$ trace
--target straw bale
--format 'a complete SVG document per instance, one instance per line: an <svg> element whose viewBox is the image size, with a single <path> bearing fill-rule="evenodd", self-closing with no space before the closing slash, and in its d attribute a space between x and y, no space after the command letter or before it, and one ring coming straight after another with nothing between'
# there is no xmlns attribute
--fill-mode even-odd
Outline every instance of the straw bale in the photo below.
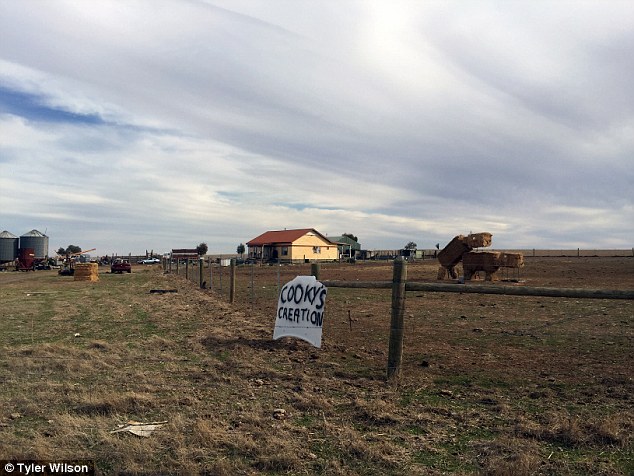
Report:
<svg viewBox="0 0 634 476"><path fill-rule="evenodd" d="M464 243L472 248L487 247L491 246L492 240L492 234L487 232L482 232L480 233L474 233L470 234L464 239Z"/></svg>
<svg viewBox="0 0 634 476"><path fill-rule="evenodd" d="M74 276L74 281L90 281L94 282L99 280L98 271L98 263L79 263L75 265Z"/></svg>
<svg viewBox="0 0 634 476"><path fill-rule="evenodd" d="M463 266L468 267L472 267L477 269L486 271L488 269L498 268L501 264L501 252L468 252L463 255Z"/></svg>
<svg viewBox="0 0 634 476"><path fill-rule="evenodd" d="M75 271L92 273L94 272L98 272L98 264L96 263L79 263L75 264Z"/></svg>
<svg viewBox="0 0 634 476"><path fill-rule="evenodd" d="M499 270L502 252L468 252L463 255L463 268L465 280L469 280L473 277L475 273L482 271L486 272L485 280L489 281L497 280L495 273Z"/></svg>
<svg viewBox="0 0 634 476"><path fill-rule="evenodd" d="M454 266L460 262L463 254L471 249L464 241L465 237L462 235L458 235L451 240L447 246L438 253L437 258L441 265L447 267Z"/></svg>
<svg viewBox="0 0 634 476"><path fill-rule="evenodd" d="M519 268L524 266L524 257L522 253L502 253L500 257L500 266L507 267L515 268Z"/></svg>
<svg viewBox="0 0 634 476"><path fill-rule="evenodd" d="M99 281L99 277L95 275L85 276L80 276L74 275L74 281L84 281L95 282Z"/></svg>

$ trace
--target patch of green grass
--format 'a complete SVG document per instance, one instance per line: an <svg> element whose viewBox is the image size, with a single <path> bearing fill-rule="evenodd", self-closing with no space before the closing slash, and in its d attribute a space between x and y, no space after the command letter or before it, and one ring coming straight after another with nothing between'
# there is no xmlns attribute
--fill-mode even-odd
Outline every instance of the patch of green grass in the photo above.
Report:
<svg viewBox="0 0 634 476"><path fill-rule="evenodd" d="M422 389L415 391L408 391L402 392L399 402L399 406L405 407L414 404L440 408L449 406L452 403L445 397L440 395L437 389Z"/></svg>
<svg viewBox="0 0 634 476"><path fill-rule="evenodd" d="M571 469L570 474L576 474L580 475L589 474L620 474L629 475L634 474L634 451L630 448L617 448L567 447L559 445L545 445L542 453L547 461L551 461L561 467L567 467Z"/></svg>
<svg viewBox="0 0 634 476"><path fill-rule="evenodd" d="M498 378L495 376L476 373L472 373L468 375L461 375L445 376L434 379L433 383L439 386L466 388L501 389L508 389L512 387L512 383L508 381Z"/></svg>
<svg viewBox="0 0 634 476"><path fill-rule="evenodd" d="M213 357L214 357L221 362L226 362L230 359L232 358L232 353L228 350L219 350L221 351L216 351L212 352Z"/></svg>
<svg viewBox="0 0 634 476"><path fill-rule="evenodd" d="M471 387L472 385L473 379L468 376L464 375L455 375L453 376L447 376L434 379L433 383L440 386L446 386Z"/></svg>
<svg viewBox="0 0 634 476"><path fill-rule="evenodd" d="M317 420L315 416L305 413L294 419L294 423L299 426L309 428L315 425L315 423Z"/></svg>
<svg viewBox="0 0 634 476"><path fill-rule="evenodd" d="M493 376L479 376L476 381L475 384L482 388L491 389L508 389L512 387L512 383L505 380L500 379Z"/></svg>
<svg viewBox="0 0 634 476"><path fill-rule="evenodd" d="M470 428L465 430L458 430L456 435L451 436L442 443L436 446L433 451L420 451L415 454L415 461L427 467L442 471L447 471L452 473L459 472L463 472L472 473L478 471L478 466L475 461L475 455L473 454L472 443L482 441L490 440L496 437L496 433L490 429L484 428Z"/></svg>
<svg viewBox="0 0 634 476"><path fill-rule="evenodd" d="M611 459L616 467L621 469L624 474L630 475L634 474L634 449L631 444L628 448L622 449L616 449L611 455Z"/></svg>
<svg viewBox="0 0 634 476"><path fill-rule="evenodd" d="M446 446L442 448L436 448L432 451L416 451L413 456L414 463L421 465L427 468L439 471L453 473L465 472L472 473L478 469L473 463L463 462L455 450L450 446Z"/></svg>
<svg viewBox="0 0 634 476"><path fill-rule="evenodd" d="M410 426L407 430L410 434L415 435L428 435L430 431L426 429L419 426Z"/></svg>
<svg viewBox="0 0 634 476"><path fill-rule="evenodd" d="M359 364L350 364L343 369L334 371L334 376L341 379L374 379L377 374L377 369Z"/></svg>
<svg viewBox="0 0 634 476"><path fill-rule="evenodd" d="M515 398L511 404L514 408L522 412L526 413L530 415L537 415L543 412L544 406L540 399L524 398Z"/></svg>

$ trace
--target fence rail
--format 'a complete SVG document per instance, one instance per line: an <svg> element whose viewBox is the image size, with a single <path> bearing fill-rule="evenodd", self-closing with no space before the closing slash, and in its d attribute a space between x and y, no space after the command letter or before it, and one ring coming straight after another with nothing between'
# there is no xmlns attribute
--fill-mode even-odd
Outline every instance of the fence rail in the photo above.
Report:
<svg viewBox="0 0 634 476"><path fill-rule="evenodd" d="M630 300L634 299L634 291L620 290L584 289L540 287L485 285L447 284L435 283L406 282L405 291L441 292L454 293L492 294L503 295L533 296L602 299L621 299ZM379 289L390 289L393 285L393 281L357 282L325 280L321 282L327 287Z"/></svg>

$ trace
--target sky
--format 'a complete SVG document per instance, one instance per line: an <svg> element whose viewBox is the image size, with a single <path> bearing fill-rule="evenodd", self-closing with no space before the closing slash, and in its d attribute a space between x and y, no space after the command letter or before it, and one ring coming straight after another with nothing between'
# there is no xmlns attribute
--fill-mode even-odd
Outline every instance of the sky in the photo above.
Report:
<svg viewBox="0 0 634 476"><path fill-rule="evenodd" d="M312 228L330 237L352 232L364 249L398 249L412 241L425 250L448 243L455 235L484 231L492 233L494 249L630 249L634 244L634 3L629 0L406 1L340 0L0 0L0 228L19 236L35 228L49 236L50 251L73 244L101 255L168 251L207 243L210 253L233 253L239 245L269 230Z"/></svg>

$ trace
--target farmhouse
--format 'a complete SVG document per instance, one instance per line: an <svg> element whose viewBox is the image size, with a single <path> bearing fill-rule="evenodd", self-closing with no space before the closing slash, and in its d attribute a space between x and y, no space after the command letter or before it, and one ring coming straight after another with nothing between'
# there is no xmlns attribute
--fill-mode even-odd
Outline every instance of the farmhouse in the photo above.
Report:
<svg viewBox="0 0 634 476"><path fill-rule="evenodd" d="M314 261L335 261L338 257L337 243L333 242L313 228L303 229L268 231L247 242L249 258L264 261L277 261L283 263Z"/></svg>
<svg viewBox="0 0 634 476"><path fill-rule="evenodd" d="M353 258L357 257L357 255L361 250L361 245L356 241L348 236L343 235L341 236L328 238L333 242L338 243L339 255L342 257Z"/></svg>

